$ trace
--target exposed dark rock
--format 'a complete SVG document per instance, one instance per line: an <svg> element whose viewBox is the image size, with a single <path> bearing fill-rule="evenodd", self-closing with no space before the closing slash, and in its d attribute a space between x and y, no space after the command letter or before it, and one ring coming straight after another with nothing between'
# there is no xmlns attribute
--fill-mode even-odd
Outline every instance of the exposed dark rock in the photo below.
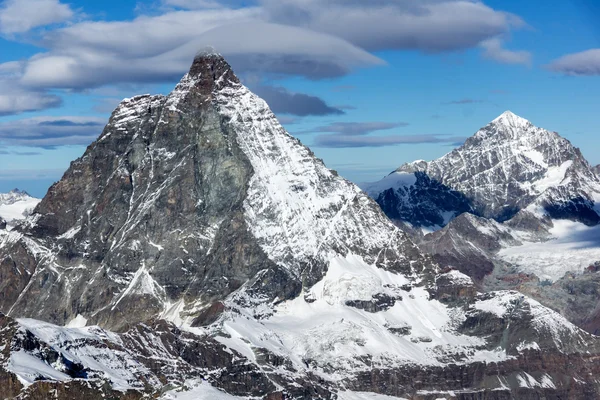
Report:
<svg viewBox="0 0 600 400"><path fill-rule="evenodd" d="M384 190L380 192L371 190L367 184L364 188L377 202L389 218L400 226L404 228L404 223L408 223L410 227L424 227L445 226L449 219L456 217L462 213L472 211L469 199L459 192L454 190L431 178L424 172L417 170L414 174L414 183ZM390 177L397 173L393 172Z"/></svg>
<svg viewBox="0 0 600 400"><path fill-rule="evenodd" d="M387 328L390 332L391 332L397 335L404 336L410 335L411 333L412 328L409 326L403 326L397 327L391 326Z"/></svg>
<svg viewBox="0 0 600 400"><path fill-rule="evenodd" d="M206 326L210 325L216 321L225 309L225 305L220 301L214 303L210 306L204 310L196 317L192 323L192 326L196 327L197 326Z"/></svg>
<svg viewBox="0 0 600 400"><path fill-rule="evenodd" d="M369 312L374 313L382 311L386 311L395 305L396 301L402 301L402 297L397 295L393 296L383 293L375 294L371 300L354 300L346 301L345 305L352 307L364 310Z"/></svg>
<svg viewBox="0 0 600 400"><path fill-rule="evenodd" d="M457 277L454 273L450 272L437 276L435 288L432 294L433 297L443 303L455 306L470 304L477 294L477 289L473 282L466 276L462 277Z"/></svg>

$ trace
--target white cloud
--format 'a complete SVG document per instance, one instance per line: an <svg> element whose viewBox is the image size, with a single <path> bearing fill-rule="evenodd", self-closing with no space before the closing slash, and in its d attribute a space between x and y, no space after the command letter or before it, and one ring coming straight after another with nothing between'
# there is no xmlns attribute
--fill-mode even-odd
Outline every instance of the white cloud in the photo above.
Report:
<svg viewBox="0 0 600 400"><path fill-rule="evenodd" d="M568 75L591 76L596 75L600 75L600 48L596 49L592 49L577 53L566 55L550 63L548 67L550 70Z"/></svg>
<svg viewBox="0 0 600 400"><path fill-rule="evenodd" d="M526 51L512 51L504 48L502 40L499 38L494 38L483 41L480 46L484 49L483 56L488 59L505 64L521 64L530 66L532 61L532 56L530 52Z"/></svg>
<svg viewBox="0 0 600 400"><path fill-rule="evenodd" d="M59 107L62 103L61 98L57 95L48 93L42 90L32 90L21 86L8 76L3 76L3 72L12 68L7 68L7 65L0 65L0 116L5 115L19 114L24 112L44 110L50 108ZM8 67L14 67L14 64L8 63Z"/></svg>
<svg viewBox="0 0 600 400"><path fill-rule="evenodd" d="M4 89L0 98L0 113L8 114L57 106L61 100L47 89L86 89L121 83L144 83L174 82L186 72L196 51L212 44L225 55L236 71L244 76L292 75L315 79L332 78L345 75L358 68L384 64L382 60L368 52L383 49L415 49L427 52L450 51L482 45L487 57L501 62L526 63L530 54L525 52L515 52L504 49L496 37L524 24L520 18L491 8L478 1L462 0L295 0L256 0L251 7L238 8L242 0L161 0L161 15L143 15L129 21L84 21L44 33L38 44L47 50L21 62L0 63L0 83ZM63 21L73 16L72 9L56 0L6 0L2 14L10 22L3 24L5 31L22 32L45 24Z"/></svg>
<svg viewBox="0 0 600 400"><path fill-rule="evenodd" d="M337 37L301 28L262 22L257 8L244 10L175 11L156 17L140 17L130 22L85 22L52 32L45 37L43 42L50 50L32 57L23 67L22 83L27 86L41 88L86 88L121 82L163 82L176 80L187 70L195 53L208 45L213 45L228 58L238 72L253 72L300 75L315 79L346 75L352 68L382 64L379 58Z"/></svg>
<svg viewBox="0 0 600 400"><path fill-rule="evenodd" d="M34 28L67 21L73 17L74 13L68 5L60 3L60 0L5 0L0 7L0 31L4 34L10 34L23 33L29 31Z"/></svg>
<svg viewBox="0 0 600 400"><path fill-rule="evenodd" d="M3 115L17 114L30 111L37 111L60 106L62 103L61 97L41 92L16 91L12 88L10 93L0 93L0 116Z"/></svg>
<svg viewBox="0 0 600 400"><path fill-rule="evenodd" d="M272 21L306 27L338 36L368 50L401 49L414 49L430 52L434 52L463 49L476 46L482 41L507 32L512 27L522 27L525 23L515 15L495 10L478 1L458 0L375 0L368 1L346 0L264 0L261 2Z"/></svg>
<svg viewBox="0 0 600 400"><path fill-rule="evenodd" d="M175 80L188 69L191 59L197 50L211 44L225 55L239 73L263 73L298 75L313 79L329 78L345 75L355 68L383 64L382 60L362 49L419 49L425 51L445 51L471 47L523 23L518 17L495 10L479 2L462 0L374 0L368 3L356 0L330 0L325 4L320 0L264 0L255 6L237 9L224 6L235 6L236 0L230 0L213 9L173 10L157 16L141 16L131 21L84 22L50 32L40 42L49 50L31 58L22 69L22 84L37 88L87 88L123 82L169 82ZM218 4L208 0L163 0L163 4L191 8L210 6ZM502 49L502 53L495 52L493 59L505 61L523 55Z"/></svg>
<svg viewBox="0 0 600 400"><path fill-rule="evenodd" d="M16 146L39 147L49 148L67 145L87 145L94 141L102 131L102 128L106 122L104 118L90 117L66 116L58 117L38 117L9 121L0 123L0 143L10 146Z"/></svg>

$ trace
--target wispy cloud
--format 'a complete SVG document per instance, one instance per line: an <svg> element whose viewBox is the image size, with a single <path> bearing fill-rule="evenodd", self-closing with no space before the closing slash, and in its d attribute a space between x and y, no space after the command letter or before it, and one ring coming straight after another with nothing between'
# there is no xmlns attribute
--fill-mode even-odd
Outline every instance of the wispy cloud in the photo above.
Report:
<svg viewBox="0 0 600 400"><path fill-rule="evenodd" d="M401 135L379 136L363 136L341 135L322 135L315 138L314 146L318 147L337 148L377 147L407 144L442 143L440 144L451 143L455 143L462 140L466 140L466 138L450 137L439 135Z"/></svg>
<svg viewBox="0 0 600 400"><path fill-rule="evenodd" d="M497 11L479 1L449 0L413 0L331 1L325 2L321 0L262 0L261 4L269 19L280 23L297 25L338 36L356 45L371 51L401 49L413 49L429 52L452 51L476 46L483 41L507 32L512 28L520 28L526 25L522 19L513 14Z"/></svg>
<svg viewBox="0 0 600 400"><path fill-rule="evenodd" d="M294 134L320 133L327 133L318 135L314 139L313 147L338 148L380 147L404 144L437 143L453 143L466 139L461 137L454 137L447 135L432 135L428 134L420 135L371 135L375 132L386 131L398 128L409 126L407 122L337 122L303 131Z"/></svg>
<svg viewBox="0 0 600 400"><path fill-rule="evenodd" d="M492 38L481 42L481 46L484 50L483 57L494 61L506 64L519 64L529 66L531 66L532 60L532 54L527 51L517 51L509 50L503 47L503 41L499 38Z"/></svg>
<svg viewBox="0 0 600 400"><path fill-rule="evenodd" d="M408 126L409 124L405 122L378 122L337 122L296 133L300 134L311 133L333 133L354 136L366 135L377 131L388 130L395 128Z"/></svg>
<svg viewBox="0 0 600 400"><path fill-rule="evenodd" d="M261 85L253 88L254 92L264 99L267 102L274 113L288 114L298 116L314 116L337 115L345 114L343 110L328 105L325 101L318 97L301 93L293 93L282 87L277 87Z"/></svg>
<svg viewBox="0 0 600 400"><path fill-rule="evenodd" d="M87 145L94 141L100 134L105 123L104 119L92 117L68 117L38 117L4 122L0 124L0 143L6 146L22 146L46 148L52 148L65 145Z"/></svg>
<svg viewBox="0 0 600 400"><path fill-rule="evenodd" d="M567 75L580 76L589 76L600 75L600 48L596 49L592 49L585 51L566 55L555 60L550 63L547 68L553 71Z"/></svg>
<svg viewBox="0 0 600 400"><path fill-rule="evenodd" d="M15 87L5 92L0 92L0 116L5 115L13 115L33 111L37 111L60 107L63 103L62 99L59 96L42 91L30 91ZM5 85L0 82L0 90Z"/></svg>

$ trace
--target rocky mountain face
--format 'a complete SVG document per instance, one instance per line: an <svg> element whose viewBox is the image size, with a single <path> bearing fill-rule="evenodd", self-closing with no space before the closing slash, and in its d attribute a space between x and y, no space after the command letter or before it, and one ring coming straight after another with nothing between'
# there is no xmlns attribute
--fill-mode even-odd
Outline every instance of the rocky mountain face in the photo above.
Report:
<svg viewBox="0 0 600 400"><path fill-rule="evenodd" d="M197 59L188 73L169 96L141 96L126 100L115 110L101 136L49 191L29 220L8 237L10 251L27 253L27 266L37 266L25 272L31 279L21 281L21 272L9 268L19 284L0 301L0 310L63 324L81 314L93 322L119 331L162 312L167 304L184 302L190 317L199 317L201 307L220 301L244 285L244 292L264 296L265 301L283 301L298 296L304 286L311 286L321 279L331 256L360 250L366 261L410 276L431 267L401 231L392 229L375 204L355 186L330 172L311 152L283 130L265 103L243 87L221 56L209 55ZM37 297L28 293L44 293Z"/></svg>
<svg viewBox="0 0 600 400"><path fill-rule="evenodd" d="M52 393L61 398L165 398L357 399L366 392L413 399L530 398L550 397L591 398L600 396L600 385L594 378L599 372L600 341L535 301L511 290L480 294L471 278L451 268L442 269L384 215L377 204L357 187L326 168L311 152L282 128L264 101L245 89L221 55L206 52L196 57L190 70L168 96L140 96L122 101L100 136L68 170L26 220L0 237L0 397L39 399ZM443 193L465 209L472 206L454 192L433 184L422 174L419 191ZM435 221L436 215L424 213L423 220Z"/></svg>
<svg viewBox="0 0 600 400"><path fill-rule="evenodd" d="M515 217L521 210L538 211L553 218L577 220L588 225L596 225L600 220L595 204L600 198L600 180L578 149L556 133L535 126L530 122L512 113L507 111L479 131L462 145L439 159L430 162L418 161L401 166L396 173L413 173L419 171L426 174L430 179L457 192L470 202L473 214L503 222ZM458 215L464 207L452 208L451 201L438 208L439 212L452 212ZM371 195L387 210L390 200L383 202L379 197L389 187ZM417 203L432 201L427 192L422 198L416 199ZM400 193L395 200L402 209L404 195ZM410 185L403 190L412 190Z"/></svg>
<svg viewBox="0 0 600 400"><path fill-rule="evenodd" d="M369 184L364 184L360 187L371 196L380 206L386 215L399 226L406 230L412 228L438 229L444 226L450 221L462 213L472 211L471 202L467 197L458 191L452 189L436 180L431 178L424 172L416 170L414 171L397 171L393 172L381 181Z"/></svg>
<svg viewBox="0 0 600 400"><path fill-rule="evenodd" d="M6 229L7 225L11 227L19 221L24 219L31 214L36 205L41 201L31 196L26 192L18 189L14 189L7 193L0 193L0 229Z"/></svg>
<svg viewBox="0 0 600 400"><path fill-rule="evenodd" d="M481 282L484 277L492 273L494 269L494 264L492 255L503 247L521 245L522 241L510 229L495 221L476 216L465 212L455 219L446 227L423 238L420 245L421 249L427 253L432 254L435 260L441 265L456 268L472 278L477 282Z"/></svg>

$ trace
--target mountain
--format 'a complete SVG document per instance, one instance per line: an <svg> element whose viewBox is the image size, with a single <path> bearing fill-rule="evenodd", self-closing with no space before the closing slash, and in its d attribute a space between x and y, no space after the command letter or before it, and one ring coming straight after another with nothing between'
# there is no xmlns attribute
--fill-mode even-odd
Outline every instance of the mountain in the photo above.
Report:
<svg viewBox="0 0 600 400"><path fill-rule="evenodd" d="M556 133L535 126L527 120L507 111L477 132L462 145L439 159L430 162L418 161L401 166L394 174L412 174L422 172L438 185L453 193L457 192L471 205L473 214L501 222L514 218L521 210L549 216L556 219L571 219L595 226L600 220L596 204L600 199L600 180L578 149ZM415 185L403 185L399 189L388 185L377 185L381 190L370 193L392 218L408 210L413 205L406 205L404 191L415 191ZM412 203L425 203L433 201L439 204L435 210L438 214L457 215L466 210L463 201L457 206L451 201L444 201L444 196L432 195L422 189L423 195L414 199ZM408 221L423 226L429 226L417 221ZM390 188L395 193L391 197ZM423 221L430 224L435 221Z"/></svg>
<svg viewBox="0 0 600 400"><path fill-rule="evenodd" d="M409 172L395 171L379 182L368 184L362 184L361 188L377 202L388 217L403 229L420 228L424 231L438 229L444 226L452 219L465 212L472 211L471 202L465 195L429 177L426 173L419 171Z"/></svg>
<svg viewBox="0 0 600 400"><path fill-rule="evenodd" d="M354 185L330 172L309 150L284 131L265 103L242 85L221 56L209 55L196 59L188 73L169 96L141 96L123 101L112 115L102 134L50 189L29 220L10 235L11 247L27 250L31 264L39 266L31 272L33 281L41 274L47 277L32 286L18 274L14 293L0 300L1 309L62 324L82 313L90 322L119 330L159 314L168 304L185 304L185 314L197 319L206 304L214 304L239 289L270 301L283 301L298 296L304 285L311 286L322 279L332 257L358 251L368 264L375 263L410 276L428 267L427 261L399 229L393 229L374 203ZM238 293L239 303L250 301ZM27 295L41 290L46 296Z"/></svg>
<svg viewBox="0 0 600 400"><path fill-rule="evenodd" d="M196 57L189 71L168 96L139 96L122 101L99 137L50 190L28 219L0 237L0 397L43 398L50 392L61 398L187 398L340 399L377 398L375 394L426 399L444 397L538 398L544 396L580 398L600 396L600 385L593 377L599 373L600 341L549 309L515 291L479 293L471 279L458 271L440 267L393 224L364 192L325 167L308 149L284 130L265 103L242 85L222 56L210 51Z"/></svg>
<svg viewBox="0 0 600 400"><path fill-rule="evenodd" d="M468 139L465 144L437 160L427 162L420 160L404 165L385 179L370 186L378 190L367 192L379 203L383 210L399 226L408 225L434 233L413 235L421 249L443 267L456 268L472 278L481 290L517 290L534 298L557 311L579 326L593 333L600 333L600 282L595 265L600 261L600 229L598 218L600 185L597 172L583 157L580 151L556 133L539 128L510 112L506 112ZM395 176L413 176L424 175L436 186L445 188L443 192L416 190L419 184L405 179L403 184L393 186L387 183ZM451 216L443 223L415 218L425 212L429 215L441 214ZM450 199L460 196L471 206L470 211L443 197L452 192L457 194ZM407 199L406 192L419 194Z"/></svg>
<svg viewBox="0 0 600 400"><path fill-rule="evenodd" d="M14 189L7 193L0 193L0 220L3 220L10 225L14 225L17 222L24 219L33 212L33 210L40 201L40 199L33 198L26 192L18 189Z"/></svg>

